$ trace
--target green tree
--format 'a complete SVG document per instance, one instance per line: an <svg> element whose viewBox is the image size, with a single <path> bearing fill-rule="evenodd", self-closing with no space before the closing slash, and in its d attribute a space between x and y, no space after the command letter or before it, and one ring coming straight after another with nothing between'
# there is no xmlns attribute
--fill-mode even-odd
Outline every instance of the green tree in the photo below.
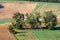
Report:
<svg viewBox="0 0 60 40"><path fill-rule="evenodd" d="M18 12L16 13L15 13L13 17L14 21L13 23L14 23L15 28L20 29L22 29L24 24L24 14L22 14Z"/></svg>
<svg viewBox="0 0 60 40"><path fill-rule="evenodd" d="M27 16L27 21L29 25L30 23L31 27L32 28L38 27L38 26L40 22L39 20L40 16L40 13L33 13Z"/></svg>
<svg viewBox="0 0 60 40"><path fill-rule="evenodd" d="M44 21L45 19L45 24L48 29L52 29L56 26L57 22L56 14L55 16L52 12L53 11L47 11L49 12L45 12Z"/></svg>

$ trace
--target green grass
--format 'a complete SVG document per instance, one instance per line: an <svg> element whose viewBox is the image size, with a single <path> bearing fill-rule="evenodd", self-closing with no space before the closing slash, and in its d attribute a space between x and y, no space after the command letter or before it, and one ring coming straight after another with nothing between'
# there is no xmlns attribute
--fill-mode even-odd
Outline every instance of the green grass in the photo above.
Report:
<svg viewBox="0 0 60 40"><path fill-rule="evenodd" d="M12 19L0 19L0 24L2 24L9 23L13 21Z"/></svg>
<svg viewBox="0 0 60 40"><path fill-rule="evenodd" d="M11 1L11 2L16 1L18 0L1 0L0 1L0 3L6 2L10 2Z"/></svg>
<svg viewBox="0 0 60 40"><path fill-rule="evenodd" d="M0 0L1 1L18 1L16 0Z"/></svg>
<svg viewBox="0 0 60 40"><path fill-rule="evenodd" d="M60 40L60 30L22 30L22 32L25 31L26 33L20 33L16 34L16 36L18 39L27 40L29 38L33 40L33 39L38 38L40 40ZM26 35L27 31L28 32L31 32L33 34ZM26 36L21 36L21 35L25 35ZM28 36L29 36L29 37L28 38Z"/></svg>
<svg viewBox="0 0 60 40"><path fill-rule="evenodd" d="M55 26L60 27L60 23L56 23L58 24Z"/></svg>

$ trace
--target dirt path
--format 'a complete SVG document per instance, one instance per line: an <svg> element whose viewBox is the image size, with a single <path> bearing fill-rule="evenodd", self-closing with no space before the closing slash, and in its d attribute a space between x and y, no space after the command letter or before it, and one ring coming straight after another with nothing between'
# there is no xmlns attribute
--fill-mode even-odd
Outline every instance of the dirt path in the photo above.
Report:
<svg viewBox="0 0 60 40"><path fill-rule="evenodd" d="M15 40L14 36L8 31L8 27L4 26L0 26L0 40Z"/></svg>

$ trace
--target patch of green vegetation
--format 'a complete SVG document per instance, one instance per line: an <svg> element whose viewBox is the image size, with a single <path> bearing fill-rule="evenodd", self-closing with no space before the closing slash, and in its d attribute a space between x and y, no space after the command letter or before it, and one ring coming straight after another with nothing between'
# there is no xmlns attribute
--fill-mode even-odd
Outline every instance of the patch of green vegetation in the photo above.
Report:
<svg viewBox="0 0 60 40"><path fill-rule="evenodd" d="M18 1L16 0L0 0L1 1Z"/></svg>
<svg viewBox="0 0 60 40"><path fill-rule="evenodd" d="M9 23L13 21L12 19L0 19L0 24L2 24Z"/></svg>
<svg viewBox="0 0 60 40"><path fill-rule="evenodd" d="M20 35L21 35L21 33L16 34L16 37L18 37L18 39L24 39L25 40L26 37L27 39L29 35L30 38L32 39L37 38L40 40L60 40L60 30L26 30L27 32L31 32L33 34L29 34L28 36L19 36ZM23 35L27 34L25 33L23 34ZM23 29L22 32L24 31Z"/></svg>
<svg viewBox="0 0 60 40"><path fill-rule="evenodd" d="M20 4L24 4L24 1L19 1Z"/></svg>
<svg viewBox="0 0 60 40"><path fill-rule="evenodd" d="M59 23L55 26L60 27L60 23Z"/></svg>
<svg viewBox="0 0 60 40"><path fill-rule="evenodd" d="M12 2L17 2L23 4L25 2L22 0L0 0L0 3Z"/></svg>

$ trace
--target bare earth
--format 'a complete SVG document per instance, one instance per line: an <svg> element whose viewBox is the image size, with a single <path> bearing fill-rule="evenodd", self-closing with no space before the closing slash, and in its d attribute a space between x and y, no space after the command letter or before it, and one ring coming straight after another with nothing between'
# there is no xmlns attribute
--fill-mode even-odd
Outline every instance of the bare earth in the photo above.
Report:
<svg viewBox="0 0 60 40"><path fill-rule="evenodd" d="M5 8L0 8L0 19L7 18L12 18L13 14L17 12L24 13L24 14L29 13L31 13L34 9L37 4L38 3L27 3L19 4L21 3L16 3L12 2L14 3L6 2L8 3L1 3L1 5Z"/></svg>
<svg viewBox="0 0 60 40"><path fill-rule="evenodd" d="M16 40L12 34L8 31L8 27L6 26L0 26L0 40Z"/></svg>

